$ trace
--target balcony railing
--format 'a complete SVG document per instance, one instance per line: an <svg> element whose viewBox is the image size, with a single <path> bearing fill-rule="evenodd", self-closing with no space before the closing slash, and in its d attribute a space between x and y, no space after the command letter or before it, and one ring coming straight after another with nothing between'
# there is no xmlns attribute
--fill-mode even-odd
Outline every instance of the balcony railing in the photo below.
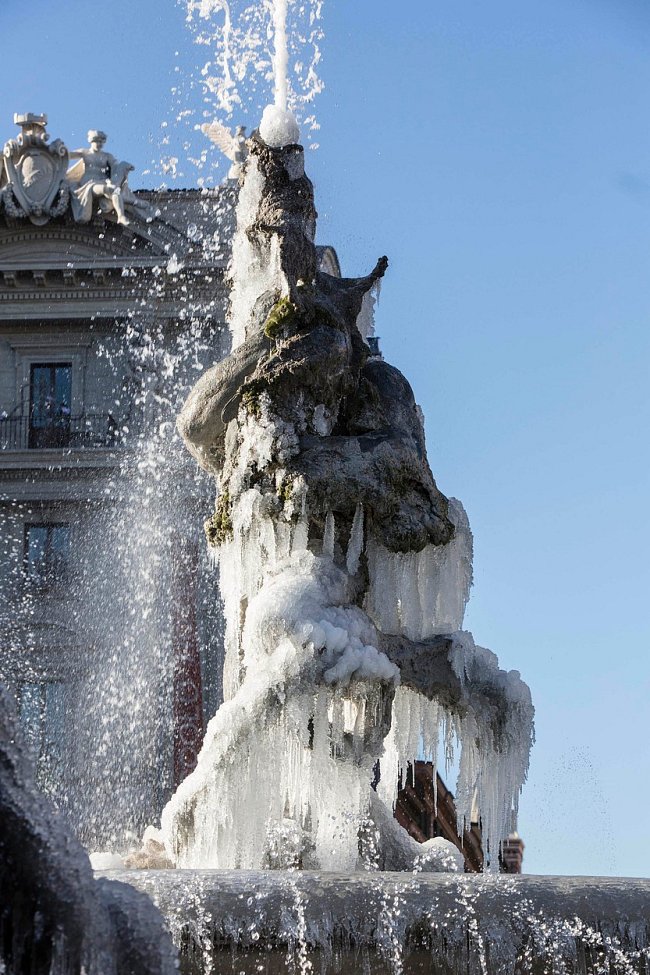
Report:
<svg viewBox="0 0 650 975"><path fill-rule="evenodd" d="M120 444L120 432L119 425L112 414L82 414L78 416L65 416L45 419L26 416L10 416L0 419L0 450L51 449L69 448L74 449L111 448Z"/></svg>

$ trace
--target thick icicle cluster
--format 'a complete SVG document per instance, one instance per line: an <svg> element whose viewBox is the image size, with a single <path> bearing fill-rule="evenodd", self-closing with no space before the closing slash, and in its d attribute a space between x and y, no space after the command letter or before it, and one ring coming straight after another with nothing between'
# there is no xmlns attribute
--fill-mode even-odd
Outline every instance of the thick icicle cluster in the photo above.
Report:
<svg viewBox="0 0 650 975"><path fill-rule="evenodd" d="M435 764L441 744L447 753L460 741L458 808L460 830L481 815L486 846L493 855L512 826L518 795L526 775L533 714L529 691L516 672L503 673L492 653L477 646L461 628L472 576L472 537L463 507L440 494L427 464L421 415L405 377L370 351L356 323L386 267L384 258L366 279L336 279L318 270L314 245L315 209L300 146L272 147L253 137L240 199L232 271L232 354L200 378L179 419L179 428L195 458L217 477L218 503L205 528L215 550L227 623L223 705L210 723L196 770L187 778L162 814L163 837L177 865L224 867L298 866L350 870L361 862L387 868L411 868L422 850L391 818L400 772L423 754ZM436 849L419 861L421 869L458 869L457 860Z"/></svg>

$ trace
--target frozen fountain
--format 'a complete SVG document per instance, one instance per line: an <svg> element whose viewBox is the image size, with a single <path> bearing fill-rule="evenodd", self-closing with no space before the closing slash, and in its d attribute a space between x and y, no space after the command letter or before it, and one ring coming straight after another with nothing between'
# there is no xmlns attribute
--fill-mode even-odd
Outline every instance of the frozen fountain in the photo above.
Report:
<svg viewBox="0 0 650 975"><path fill-rule="evenodd" d="M532 732L531 696L517 673L500 672L494 656L460 630L471 576L471 538L463 507L440 494L427 464L421 418L408 383L398 371L371 352L356 325L365 298L386 271L384 257L365 279L339 279L317 270L314 197L293 123L281 110L267 109L258 134L250 140L234 245L231 321L233 352L199 379L179 418L179 429L198 462L217 476L217 507L206 528L218 562L226 619L225 702L209 726L198 765L162 813L163 835L179 867L262 868L274 859L297 858L302 865L331 870L355 870L365 857L360 829L378 835L376 855L384 868L411 868L422 850L392 819L399 772L423 752L435 762L440 740L461 740L458 818L469 823L477 803L488 848L494 851L511 829L517 798L526 773ZM433 840L436 855L453 858L451 844Z"/></svg>
<svg viewBox="0 0 650 975"><path fill-rule="evenodd" d="M198 764L163 810L160 830L147 838L163 844L176 869L125 875L152 898L166 916L187 972L301 970L380 972L647 971L650 912L648 882L463 876L460 853L441 838L418 844L392 818L399 774L421 756L432 762L460 745L457 802L459 832L479 817L491 871L496 869L500 844L516 823L518 797L526 776L534 723L530 692L517 673L499 670L497 658L461 629L471 581L472 537L462 504L440 493L427 463L422 418L408 382L369 342L367 307L388 265L384 257L366 278L336 278L319 269L314 241L316 214L296 121L286 107L284 2L274 5L276 96L247 145L240 187L231 275L231 354L202 375L182 410L177 426L196 462L216 477L217 501L205 531L218 568L226 621L224 702L208 726Z"/></svg>
<svg viewBox="0 0 650 975"><path fill-rule="evenodd" d="M533 714L529 691L516 672L502 673L493 654L477 646L461 626L471 580L471 532L462 506L440 494L427 463L422 418L406 379L369 347L364 306L386 271L385 257L366 278L340 279L319 270L315 243L316 212L296 120L287 107L286 2L273 8L275 97L249 143L241 181L231 270L231 354L200 377L177 423L191 454L217 479L218 498L206 530L218 564L226 624L224 703L208 727L197 769L186 779L162 814L162 838L178 867L257 868L277 865L351 871L366 862L369 852L382 868L411 869L417 857L431 870L457 861L457 850L442 840L431 840L426 853L392 819L399 774L423 754L435 764L441 744L448 753L461 741L457 810L461 829L480 813L485 844L495 863L500 842L511 830L528 764Z"/></svg>
<svg viewBox="0 0 650 975"><path fill-rule="evenodd" d="M650 965L650 884L646 881L498 877L498 846L514 827L533 734L533 710L528 686L462 629L472 572L472 536L463 506L439 492L427 461L422 416L407 380L369 342L367 309L389 263L383 257L365 278L337 278L319 269L314 241L316 214L297 123L287 106L286 0L273 4L275 103L266 108L243 156L231 274L231 354L200 376L179 417L178 428L196 462L215 477L218 497L205 529L218 571L226 621L223 703L208 726L198 763L163 810L159 829L148 831L139 863L152 869L110 872L150 896L167 921L185 973L301 971L342 972L647 972ZM399 777L417 758L435 762L457 748L459 771L456 798L459 833L479 817L491 874L465 877L457 848L439 838L420 845L392 818ZM79 863L90 904L97 895ZM226 8L225 0L203 0L203 6Z"/></svg>
<svg viewBox="0 0 650 975"><path fill-rule="evenodd" d="M238 204L231 305L232 353L201 376L179 416L178 427L195 460L217 478L217 502L205 530L218 565L227 626L223 703L208 726L198 763L163 811L160 831L147 841L162 842L176 869L117 874L150 895L167 920L186 972L269 972L284 970L335 972L642 972L649 965L650 891L647 881L465 876L457 849L440 838L417 844L392 816L399 772L424 753L434 764L440 748L460 743L457 803L460 831L479 815L493 871L500 843L513 827L532 738L533 711L528 689L517 673L500 671L496 657L461 629L471 577L471 533L461 504L440 494L427 463L421 415L405 378L371 349L358 326L364 301L387 270L385 257L366 278L342 280L318 270L314 242L316 211L293 121L271 108L250 140Z"/></svg>

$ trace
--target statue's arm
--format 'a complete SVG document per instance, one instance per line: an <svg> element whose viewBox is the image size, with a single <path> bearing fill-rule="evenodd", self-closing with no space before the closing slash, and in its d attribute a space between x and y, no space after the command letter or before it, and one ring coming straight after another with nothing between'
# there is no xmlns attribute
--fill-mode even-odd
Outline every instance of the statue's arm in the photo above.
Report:
<svg viewBox="0 0 650 975"><path fill-rule="evenodd" d="M448 711L461 715L470 712L491 723L497 748L504 748L518 736L524 736L532 741L534 711L530 697L530 691L517 672L500 670L495 655L474 645L470 634L461 633L435 636L418 642L409 640L406 636L379 633L378 647L400 670L401 684L440 704Z"/></svg>
<svg viewBox="0 0 650 975"><path fill-rule="evenodd" d="M236 412L245 381L255 370L261 358L270 350L270 340L262 333L258 333L246 341L229 355L204 373L193 388L177 420L177 428L188 446L207 448L215 444L224 434L228 420L224 418L224 412Z"/></svg>

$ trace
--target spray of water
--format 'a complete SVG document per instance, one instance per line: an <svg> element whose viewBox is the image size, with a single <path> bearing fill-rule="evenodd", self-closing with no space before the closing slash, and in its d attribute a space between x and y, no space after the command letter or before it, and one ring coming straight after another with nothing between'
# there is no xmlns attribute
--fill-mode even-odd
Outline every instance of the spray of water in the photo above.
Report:
<svg viewBox="0 0 650 975"><path fill-rule="evenodd" d="M273 59L274 81L274 105L283 112L287 110L287 78L288 54L286 24L287 20L287 0L273 0L274 52Z"/></svg>
<svg viewBox="0 0 650 975"><path fill-rule="evenodd" d="M187 4L187 22L196 44L209 51L210 56L199 71L204 108L203 117L211 121L247 123L251 127L256 126L264 109L271 103L281 117L291 113L306 133L314 133L319 127L313 111L313 102L324 86L318 72L321 56L323 0L266 0L262 4L236 0L190 0Z"/></svg>

